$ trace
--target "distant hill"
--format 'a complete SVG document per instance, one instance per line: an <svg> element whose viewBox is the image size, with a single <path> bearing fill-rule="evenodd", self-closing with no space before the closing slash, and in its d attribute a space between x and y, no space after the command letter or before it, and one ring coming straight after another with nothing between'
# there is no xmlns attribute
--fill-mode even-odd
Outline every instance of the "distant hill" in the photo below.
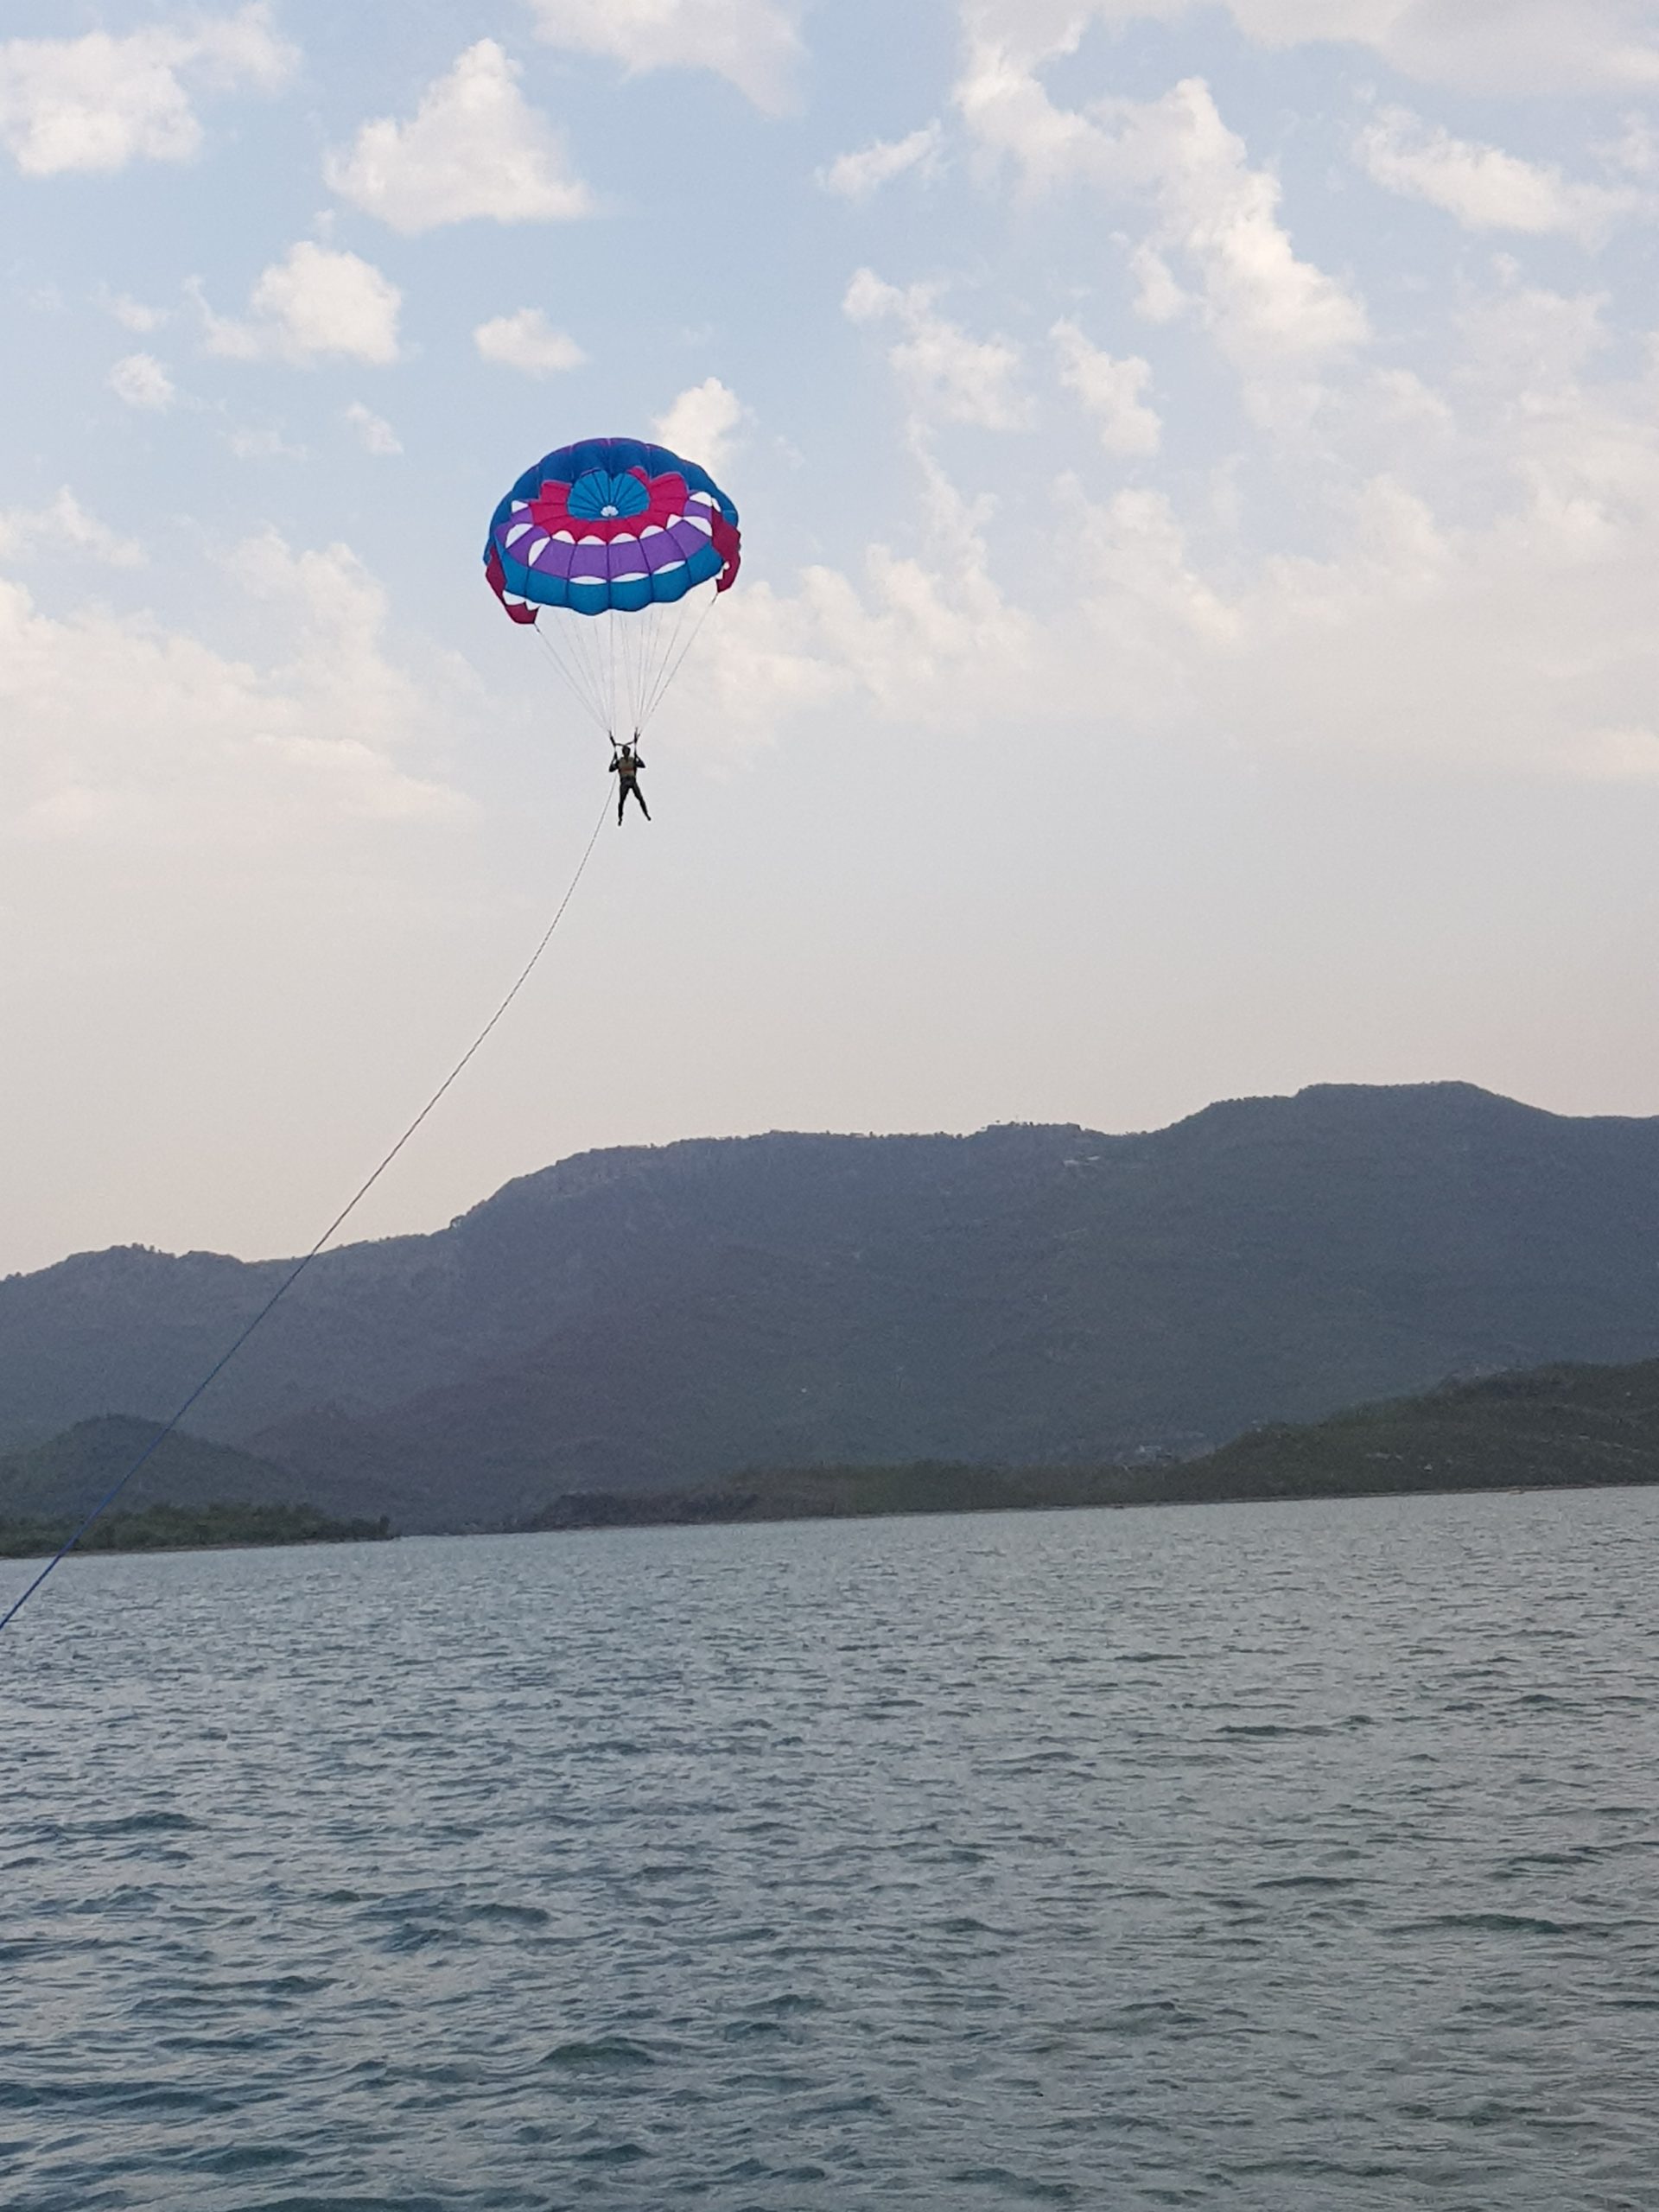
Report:
<svg viewBox="0 0 1659 2212"><path fill-rule="evenodd" d="M254 1455L175 1431L160 1446L121 1494L118 1503L80 1541L84 1550L130 1550L384 1539L391 1533L385 1516L339 1518L320 1512L303 1497L296 1475ZM53 1552L141 1456L155 1435L156 1422L114 1414L85 1421L35 1447L0 1457L0 1558Z"/></svg>
<svg viewBox="0 0 1659 2212"><path fill-rule="evenodd" d="M0 1457L0 1521L70 1521L90 1510L149 1446L158 1423L130 1416L110 1415L83 1421L40 1446ZM176 1432L160 1446L122 1494L121 1509L130 1513L156 1504L190 1508L226 1502L263 1505L302 1503L296 1476L261 1457Z"/></svg>
<svg viewBox="0 0 1659 2212"><path fill-rule="evenodd" d="M1183 1463L1088 1468L994 1467L943 1464L746 1471L720 1484L660 1493L570 1493L551 1500L528 1524L543 1529L1049 1508L1254 1501L1523 1488L1578 1488L1659 1484L1659 1360L1618 1366L1559 1365L1445 1388L1421 1396L1353 1409L1317 1424L1266 1426L1203 1458Z"/></svg>
<svg viewBox="0 0 1659 2212"><path fill-rule="evenodd" d="M403 1528L499 1525L533 1515L556 1495L717 1484L739 1468L927 1461L1084 1466L1154 1446L1188 1455L1268 1421L1303 1421L1464 1375L1563 1360L1626 1361L1659 1351L1659 1121L1560 1118L1458 1084L1382 1089L1334 1086L1212 1107L1161 1133L1109 1138L1075 1128L1008 1127L967 1138L779 1135L588 1154L521 1179L436 1235L355 1246L324 1256L191 1417L193 1427L280 1464L321 1510L389 1514ZM183 1396L279 1278L281 1264L118 1249L0 1282L0 1445L25 1445L114 1406L161 1416Z"/></svg>
<svg viewBox="0 0 1659 2212"><path fill-rule="evenodd" d="M1659 1359L1620 1365L1560 1364L1495 1376L1400 1401L1357 1408L1310 1426L1269 1425L1250 1431L1209 1456L1170 1471L1164 1494L1194 1499L1321 1496L1529 1487L1568 1488L1659 1483Z"/></svg>
<svg viewBox="0 0 1659 2212"><path fill-rule="evenodd" d="M301 1504L247 1505L215 1503L189 1509L156 1503L136 1511L114 1510L100 1516L77 1541L76 1554L282 1546L391 1540L393 1534L386 1520L337 1519ZM60 1522L0 1520L0 1558L49 1557L78 1529L75 1520Z"/></svg>
<svg viewBox="0 0 1659 2212"><path fill-rule="evenodd" d="M931 1461L743 1469L711 1482L658 1489L562 1491L512 1524L525 1531L1078 1507L1116 1507L1529 1488L1659 1484L1659 1359L1620 1365L1558 1364L1443 1387L1420 1395L1352 1408L1316 1423L1263 1425L1211 1453L1183 1461L1146 1458L1130 1465L1017 1465ZM157 1452L88 1548L146 1548L181 1544L281 1542L371 1538L391 1534L386 1516L367 1517L383 1495L372 1483L340 1484L349 1518L332 1518L294 1498L297 1478L251 1455L177 1435ZM85 1424L34 1452L0 1461L0 1555L53 1548L68 1524L100 1496L149 1439L149 1424L112 1418Z"/></svg>

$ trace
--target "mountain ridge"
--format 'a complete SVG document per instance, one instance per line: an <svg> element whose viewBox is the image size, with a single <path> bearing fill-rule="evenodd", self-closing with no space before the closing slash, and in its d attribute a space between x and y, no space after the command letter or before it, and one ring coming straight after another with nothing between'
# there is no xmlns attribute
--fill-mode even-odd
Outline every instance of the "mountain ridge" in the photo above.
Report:
<svg viewBox="0 0 1659 2212"><path fill-rule="evenodd" d="M587 1152L511 1181L437 1231L344 1247L321 1258L192 1418L203 1436L251 1448L295 1471L319 1506L371 1470L401 1526L499 1525L565 1491L671 1486L715 1479L742 1465L924 1460L1079 1464L1154 1446L1190 1453L1268 1420L1305 1420L1465 1374L1560 1360L1633 1360L1659 1349L1659 1119L1561 1116L1462 1084L1311 1086L1290 1097L1222 1100L1160 1131L1110 1135L1071 1124L1007 1123L967 1136L779 1133ZM214 1361L289 1263L121 1248L0 1281L0 1448L25 1444L116 1405L164 1416Z"/></svg>

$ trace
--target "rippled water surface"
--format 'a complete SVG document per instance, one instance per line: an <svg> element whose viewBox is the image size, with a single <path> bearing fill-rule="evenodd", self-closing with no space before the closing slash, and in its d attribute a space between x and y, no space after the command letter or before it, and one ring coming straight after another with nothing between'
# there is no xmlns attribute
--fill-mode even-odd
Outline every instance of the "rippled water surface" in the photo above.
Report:
<svg viewBox="0 0 1659 2212"><path fill-rule="evenodd" d="M0 2200L17 2212L168 2206L227 2212L504 2212L571 2206L642 2212L1211 2205L1261 2212L1659 2207L1659 1745L1653 1493L1622 1492L604 1534L69 1563L0 1644Z"/></svg>

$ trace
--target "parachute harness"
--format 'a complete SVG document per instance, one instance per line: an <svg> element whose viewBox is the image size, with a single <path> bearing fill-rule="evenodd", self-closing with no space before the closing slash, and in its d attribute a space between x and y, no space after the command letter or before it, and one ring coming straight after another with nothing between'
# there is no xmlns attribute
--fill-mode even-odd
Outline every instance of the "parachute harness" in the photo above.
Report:
<svg viewBox="0 0 1659 2212"><path fill-rule="evenodd" d="M199 1382L0 1618L2 1633L61 1561L117 1499L257 1332L372 1190L474 1059L531 979L573 899L610 810L608 793L576 868L535 948L493 1013L423 1107L308 1250L298 1261Z"/></svg>

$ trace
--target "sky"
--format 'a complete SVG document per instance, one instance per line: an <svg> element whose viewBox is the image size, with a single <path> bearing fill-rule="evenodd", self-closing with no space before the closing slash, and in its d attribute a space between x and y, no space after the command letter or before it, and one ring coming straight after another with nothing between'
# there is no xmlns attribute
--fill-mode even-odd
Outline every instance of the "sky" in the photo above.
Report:
<svg viewBox="0 0 1659 2212"><path fill-rule="evenodd" d="M511 1178L586 1147L778 1128L963 1129L1013 1119L1149 1128L1220 1098L1331 1081L1469 1080L1564 1113L1659 1113L1659 4L1642 0L325 0L6 1L0 33L0 1273L116 1243L270 1255L304 1249L474 1037L547 923L608 798L607 752L529 633L502 619L479 561L497 499L545 450L588 435L654 435L710 467L742 510L745 560L645 735L651 822L608 823L543 969L352 1226L362 1236L435 1228Z"/></svg>

